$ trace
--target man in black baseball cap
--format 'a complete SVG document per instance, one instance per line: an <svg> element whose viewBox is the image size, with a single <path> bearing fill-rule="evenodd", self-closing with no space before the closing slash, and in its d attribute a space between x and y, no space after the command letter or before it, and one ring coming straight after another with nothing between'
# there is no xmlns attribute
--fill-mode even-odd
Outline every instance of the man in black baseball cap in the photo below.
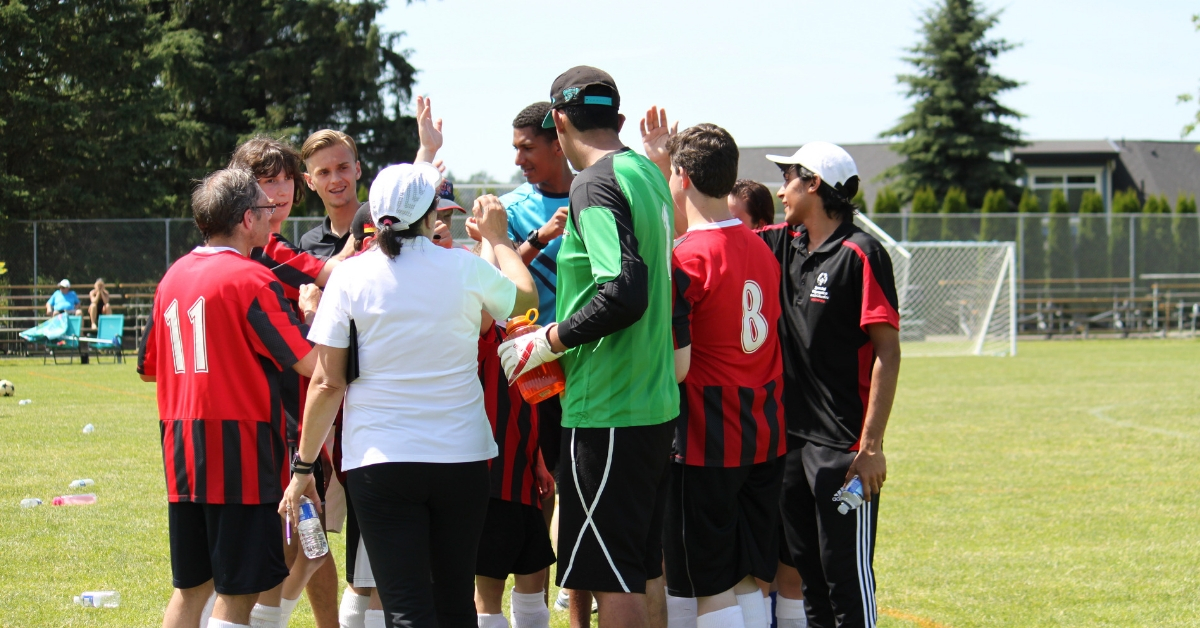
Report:
<svg viewBox="0 0 1200 628"><path fill-rule="evenodd" d="M552 111L570 105L596 105L612 107L614 112L619 109L620 97L615 82L608 73L590 66L577 66L561 74L554 82L551 89L551 111L548 111L542 122L542 128L555 128Z"/></svg>

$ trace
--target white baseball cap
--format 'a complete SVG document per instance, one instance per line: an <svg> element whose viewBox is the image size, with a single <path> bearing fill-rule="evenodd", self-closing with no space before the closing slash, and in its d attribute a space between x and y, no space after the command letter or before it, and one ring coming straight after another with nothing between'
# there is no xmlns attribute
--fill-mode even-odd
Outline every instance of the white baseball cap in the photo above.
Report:
<svg viewBox="0 0 1200 628"><path fill-rule="evenodd" d="M435 167L427 163L393 165L381 170L371 185L369 196L369 203L372 220L379 227L383 227L383 218L391 218L397 229L406 229L421 218L432 207L442 177Z"/></svg>
<svg viewBox="0 0 1200 628"><path fill-rule="evenodd" d="M70 289L69 288L71 287L71 283L67 279L63 279L57 284L61 287Z"/></svg>
<svg viewBox="0 0 1200 628"><path fill-rule="evenodd" d="M832 187L837 189L851 178L859 176L855 162L848 152L839 146L825 141L812 141L804 145L791 156L765 155L767 159L778 164L795 164L800 165L813 172Z"/></svg>

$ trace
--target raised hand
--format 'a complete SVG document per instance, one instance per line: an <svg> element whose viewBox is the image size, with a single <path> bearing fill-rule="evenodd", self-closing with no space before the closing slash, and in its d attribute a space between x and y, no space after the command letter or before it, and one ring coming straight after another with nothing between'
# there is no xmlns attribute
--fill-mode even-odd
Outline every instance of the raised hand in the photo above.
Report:
<svg viewBox="0 0 1200 628"><path fill-rule="evenodd" d="M508 233L507 214L503 205L495 195L485 195L477 198L474 203L472 213L476 221L481 236L494 244L498 241L508 242Z"/></svg>
<svg viewBox="0 0 1200 628"><path fill-rule="evenodd" d="M667 147L668 140L678 132L678 121L669 129L667 114L664 108L660 110L657 106L652 106L640 122L639 126L646 156L663 170L665 176L669 176L670 156Z"/></svg>
<svg viewBox="0 0 1200 628"><path fill-rule="evenodd" d="M439 118L435 120L432 115L431 99L423 96L417 96L417 114L416 118L421 146L415 159L416 162L431 162L436 154L443 144L443 138L442 131L443 121Z"/></svg>

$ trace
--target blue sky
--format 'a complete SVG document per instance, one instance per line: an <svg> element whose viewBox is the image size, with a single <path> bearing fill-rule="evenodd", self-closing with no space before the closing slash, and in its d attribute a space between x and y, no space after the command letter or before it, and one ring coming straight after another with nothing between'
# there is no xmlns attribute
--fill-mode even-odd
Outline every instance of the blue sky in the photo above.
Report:
<svg viewBox="0 0 1200 628"><path fill-rule="evenodd" d="M429 0L408 5L394 0L379 20L385 30L407 32L400 45L411 50L410 60L419 71L416 92L433 97L435 114L445 119L446 143L440 156L459 177L483 170L504 181L512 176L511 120L527 104L548 98L549 85L561 71L578 64L594 65L612 73L622 94L622 111L628 119L621 137L631 146L640 147L637 123L649 105L661 105L684 126L707 121L726 127L742 146L796 145L816 138L841 143L872 141L910 108L894 77L909 68L900 58L918 38L919 16L930 1L862 0L856 2L663 0L583 2L484 0ZM1017 124L1029 139L1178 139L1182 126L1194 115L1195 105L1176 105L1177 94L1200 90L1200 35L1189 20L1200 4L1171 0L1134 3L1111 0L1012 0L1008 3L986 2L988 10L1004 10L992 34L1022 45L998 59L994 70L1025 84L1004 97L1004 103L1028 116Z"/></svg>

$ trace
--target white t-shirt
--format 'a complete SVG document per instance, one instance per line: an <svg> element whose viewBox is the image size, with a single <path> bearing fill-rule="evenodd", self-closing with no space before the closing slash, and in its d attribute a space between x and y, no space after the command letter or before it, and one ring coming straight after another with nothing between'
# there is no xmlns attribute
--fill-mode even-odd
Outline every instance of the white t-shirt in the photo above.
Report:
<svg viewBox="0 0 1200 628"><path fill-rule="evenodd" d="M349 387L345 400L342 468L346 470L387 462L428 462L449 463L487 460L498 454L486 414L477 358L482 309L501 321L513 312L517 287L496 268L464 249L445 250L423 237L406 240L400 254L391 261L376 247L339 265L329 279L307 339L331 347L348 348L350 320L356 323L359 349L359 376Z"/></svg>

